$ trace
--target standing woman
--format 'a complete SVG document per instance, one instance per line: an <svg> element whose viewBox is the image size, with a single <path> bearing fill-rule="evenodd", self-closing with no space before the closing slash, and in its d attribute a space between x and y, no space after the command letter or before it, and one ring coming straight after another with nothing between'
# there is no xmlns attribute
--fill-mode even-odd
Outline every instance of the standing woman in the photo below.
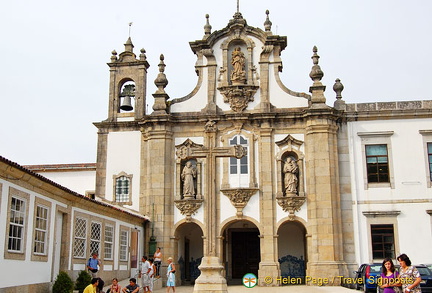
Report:
<svg viewBox="0 0 432 293"><path fill-rule="evenodd" d="M421 289L419 285L421 281L421 276L417 269L413 266L411 266L411 262L409 258L406 254L402 254L396 258L398 259L400 266L400 276L402 285L402 289L404 293L411 293L409 292L418 293L422 293Z"/></svg>
<svg viewBox="0 0 432 293"><path fill-rule="evenodd" d="M399 274L395 271L395 267L391 258L385 258L382 264L381 283L378 284L380 284L380 288L384 288L383 293L394 293L396 292L394 288L395 286L400 287L400 282L397 281L398 279Z"/></svg>
<svg viewBox="0 0 432 293"><path fill-rule="evenodd" d="M172 257L170 257L166 260L168 261L167 274L167 288L166 292L169 293L171 287L173 290L174 293L175 291L175 265L171 262L173 261Z"/></svg>
<svg viewBox="0 0 432 293"><path fill-rule="evenodd" d="M160 278L160 269L162 258L162 254L161 249L159 246L154 254L154 263L156 267L156 273L155 271L156 278Z"/></svg>

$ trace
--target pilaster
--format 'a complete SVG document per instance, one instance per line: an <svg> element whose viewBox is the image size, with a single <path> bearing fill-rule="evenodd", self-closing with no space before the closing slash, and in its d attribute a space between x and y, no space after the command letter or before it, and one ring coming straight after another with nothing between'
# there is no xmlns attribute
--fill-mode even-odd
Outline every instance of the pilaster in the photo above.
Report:
<svg viewBox="0 0 432 293"><path fill-rule="evenodd" d="M174 184L173 175L174 174L173 155L174 143L172 137L173 135L170 122L164 119L159 119L159 121L151 121L143 131L143 152L146 152L142 157L141 177L142 187L140 201L145 203L139 207L142 213L155 216L151 220L154 225L154 235L156 236L157 246L163 247L163 253L164 257L173 257L176 262L174 246L175 246L171 238L174 234L173 226L174 218L174 193L173 188Z"/></svg>
<svg viewBox="0 0 432 293"><path fill-rule="evenodd" d="M340 200L338 160L337 139L337 130L338 128L329 111L318 111L310 110L306 130L306 154L314 154L306 157L307 180L308 200L308 231L311 236L307 249L309 262L308 264L307 275L315 277L329 277L341 275L347 275L346 266L343 255L342 238L342 226Z"/></svg>
<svg viewBox="0 0 432 293"><path fill-rule="evenodd" d="M274 158L272 133L272 129L269 122L264 122L261 126L260 130L259 145L260 152L259 153L259 166L261 194L261 207L260 216L262 225L261 226L261 260L258 272L259 286L269 286L264 280L266 276L280 276L280 269L279 264L277 261L277 243L275 222L276 214L276 209L274 197L275 192L273 188L274 184L273 172L269 172L269 170L274 170ZM274 286L278 284L275 282L270 285Z"/></svg>

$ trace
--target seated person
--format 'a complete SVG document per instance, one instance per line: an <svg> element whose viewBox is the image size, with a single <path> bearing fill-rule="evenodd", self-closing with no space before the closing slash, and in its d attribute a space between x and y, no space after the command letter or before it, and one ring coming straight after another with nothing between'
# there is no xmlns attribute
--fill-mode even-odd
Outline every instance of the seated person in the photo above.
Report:
<svg viewBox="0 0 432 293"><path fill-rule="evenodd" d="M103 289L105 284L103 280L99 277L98 280L98 284L96 288L96 292L99 293L104 293Z"/></svg>
<svg viewBox="0 0 432 293"><path fill-rule="evenodd" d="M107 293L120 293L121 291L121 287L118 283L118 279L116 278L115 277L112 281L112 284L107 291Z"/></svg>
<svg viewBox="0 0 432 293"><path fill-rule="evenodd" d="M122 292L127 293L138 293L139 289L139 287L136 283L136 279L134 278L132 278L129 280L130 282L131 283L124 288L123 288Z"/></svg>
<svg viewBox="0 0 432 293"><path fill-rule="evenodd" d="M99 279L97 278L92 278L91 283L92 284L90 284L84 289L83 293L92 293L96 292L96 288L98 285Z"/></svg>

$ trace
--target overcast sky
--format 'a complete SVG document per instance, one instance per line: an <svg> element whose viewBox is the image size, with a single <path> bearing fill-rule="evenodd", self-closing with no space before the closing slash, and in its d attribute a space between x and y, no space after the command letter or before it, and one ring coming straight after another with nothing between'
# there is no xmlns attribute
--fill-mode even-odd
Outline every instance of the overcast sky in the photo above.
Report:
<svg viewBox="0 0 432 293"><path fill-rule="evenodd" d="M209 13L212 31L224 28L236 10L236 0L140 0L119 1L105 0L23 0L19 1L4 1L0 13L1 60L0 75L0 155L20 164L43 164L96 162L97 128L91 123L106 120L108 111L109 63L112 49L122 53L129 33L128 22L132 22L131 35L137 56L141 48L145 48L150 65L148 77L147 98L156 91L154 80L158 72L159 54L165 54L166 72L169 83L166 89L171 98L185 96L195 87L197 77L193 69L196 59L189 46L189 42L202 38L204 32L205 14ZM283 68L282 79L287 88L300 92L307 92L312 83L308 75L312 65L312 46L317 45L321 68L325 75L322 81L327 87L327 105L333 105L335 95L332 89L335 79L340 78L345 87L343 98L348 103L383 101L432 99L431 81L432 17L432 1L407 0L306 0L302 1L282 0L240 0L240 11L250 26L264 28L265 10L269 8L273 34L288 36L288 46L282 53Z"/></svg>

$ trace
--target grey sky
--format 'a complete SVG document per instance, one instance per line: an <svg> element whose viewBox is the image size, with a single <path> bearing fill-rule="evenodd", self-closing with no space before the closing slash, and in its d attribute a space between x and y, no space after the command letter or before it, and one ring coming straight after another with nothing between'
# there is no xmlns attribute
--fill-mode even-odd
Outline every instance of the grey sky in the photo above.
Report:
<svg viewBox="0 0 432 293"><path fill-rule="evenodd" d="M96 162L97 129L91 124L107 118L109 72L106 63L110 61L111 51L123 52L128 35L128 23L133 22L131 36L137 56L141 48L145 48L150 65L148 78L147 97L155 92L154 80L158 71L157 66L161 52L165 55L166 73L169 83L166 89L171 98L184 96L194 88L197 78L194 71L195 57L187 42L202 38L206 12L210 15L212 31L224 28L236 10L236 0L189 0L129 1L95 0L91 1L73 0L45 0L37 1L23 0L3 2L0 14L0 28L2 65L0 72L1 104L0 127L0 155L21 164L67 163ZM343 94L344 100L349 103L359 102L432 99L430 85L432 62L430 55L432 40L429 32L432 26L432 1L368 0L312 0L308 1L274 0L240 0L240 10L249 25L262 28L265 20L265 10L269 8L273 34L288 36L288 47L282 52L283 68L282 79L287 87L297 92L307 92L312 82L308 76L312 65L312 46L317 45L321 68L325 75L322 81L327 87L327 104L332 105L335 97L332 87L336 78L340 78L345 87Z"/></svg>

